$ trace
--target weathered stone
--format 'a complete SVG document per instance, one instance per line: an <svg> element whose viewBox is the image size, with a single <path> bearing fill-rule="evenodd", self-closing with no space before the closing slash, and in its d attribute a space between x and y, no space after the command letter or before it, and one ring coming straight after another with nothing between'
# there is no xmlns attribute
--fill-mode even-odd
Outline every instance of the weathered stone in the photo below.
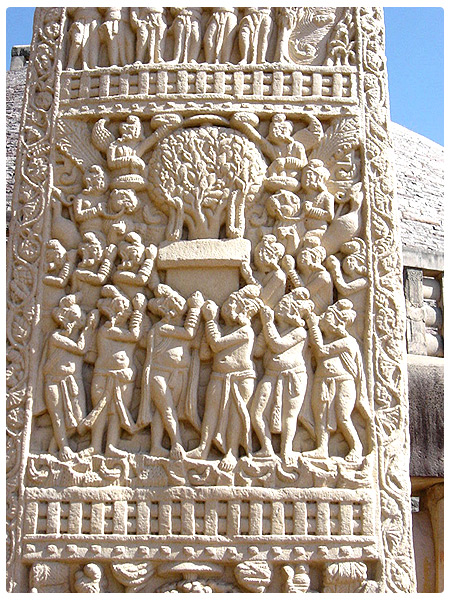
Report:
<svg viewBox="0 0 450 600"><path fill-rule="evenodd" d="M8 511L18 517L9 525L8 590L73 592L310 591L330 592L413 591L415 586L409 508L407 410L401 261L388 131L387 87L381 10L360 8L132 9L125 7L37 9L20 141L9 252L8 291Z"/></svg>
<svg viewBox="0 0 450 600"><path fill-rule="evenodd" d="M410 405L410 420L411 452L410 473L411 477L443 477L444 473L444 364L443 359L427 357L408 356L408 393Z"/></svg>

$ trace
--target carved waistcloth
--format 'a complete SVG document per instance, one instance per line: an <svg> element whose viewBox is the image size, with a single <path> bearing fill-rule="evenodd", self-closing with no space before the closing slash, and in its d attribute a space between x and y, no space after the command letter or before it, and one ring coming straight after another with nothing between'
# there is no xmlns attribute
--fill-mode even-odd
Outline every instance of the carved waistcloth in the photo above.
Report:
<svg viewBox="0 0 450 600"><path fill-rule="evenodd" d="M341 376L323 377L318 379L316 384L319 389L319 395L320 401L323 405L326 411L326 415L327 431L337 431L336 409L335 406L337 397L339 392L339 384L347 381L355 385L355 381L354 378L348 375L339 375Z"/></svg>
<svg viewBox="0 0 450 600"><path fill-rule="evenodd" d="M230 405L232 400L241 419L244 433L242 444L246 451L251 452L251 433L250 418L246 404L240 394L237 383L246 379L256 379L255 372L251 369L227 373L213 372L210 377L210 381L217 381L222 382L222 386L216 434L214 440L222 452L226 454L226 434Z"/></svg>
<svg viewBox="0 0 450 600"><path fill-rule="evenodd" d="M60 398L62 403L66 429L69 431L75 429L81 421L83 416L81 408L77 402L79 393L79 388L73 375L70 374L64 377L54 377L47 375L45 378L45 383L47 386L51 385L55 385L59 388Z"/></svg>
<svg viewBox="0 0 450 600"><path fill-rule="evenodd" d="M116 414L119 416L120 424L124 429L130 433L134 433L135 425L127 408L124 403L122 395L122 390L121 385L131 383L135 380L135 374L134 369L128 368L113 370L109 371L97 370L94 375L99 375L105 378L106 382L102 399L92 412L97 411L97 417L107 406L108 414Z"/></svg>
<svg viewBox="0 0 450 600"><path fill-rule="evenodd" d="M284 392L286 392L291 398L295 398L301 394L302 387L302 376L306 377L306 369L302 367L291 369L287 369L280 372L274 371L266 370L266 376L273 377L276 381L269 399L273 403L270 418L270 429L272 433L281 433L282 427L282 404Z"/></svg>

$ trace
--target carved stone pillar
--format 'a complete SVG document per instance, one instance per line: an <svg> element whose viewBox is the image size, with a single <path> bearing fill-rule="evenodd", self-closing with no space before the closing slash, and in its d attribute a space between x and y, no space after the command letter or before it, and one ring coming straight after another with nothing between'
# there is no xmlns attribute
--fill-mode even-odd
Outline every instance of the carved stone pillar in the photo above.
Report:
<svg viewBox="0 0 450 600"><path fill-rule="evenodd" d="M431 519L433 535L436 572L436 585L435 592L443 592L444 588L444 483L439 483L427 489L420 500L424 507L429 513Z"/></svg>
<svg viewBox="0 0 450 600"><path fill-rule="evenodd" d="M130 9L126 7L37 8L26 90L8 254L8 393L7 414L8 590L81 593L226 592L412 592L415 588L409 507L408 430L401 261L388 128L388 101L382 9L361 7L223 8ZM419 282L410 278L411 295Z"/></svg>

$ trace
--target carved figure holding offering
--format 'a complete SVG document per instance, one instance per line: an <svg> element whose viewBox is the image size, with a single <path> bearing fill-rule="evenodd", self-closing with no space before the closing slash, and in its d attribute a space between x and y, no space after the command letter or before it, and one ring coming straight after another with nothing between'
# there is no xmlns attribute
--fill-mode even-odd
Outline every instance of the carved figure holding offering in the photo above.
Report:
<svg viewBox="0 0 450 600"><path fill-rule="evenodd" d="M284 254L284 246L277 241L275 236L271 234L266 234L256 246L254 254L254 262L258 271L257 276L261 284L260 298L266 305L273 309L284 294L286 283L286 274L280 266L280 262Z"/></svg>
<svg viewBox="0 0 450 600"><path fill-rule="evenodd" d="M86 413L86 402L82 370L84 356L89 346L89 337L93 335L99 320L98 310L92 311L87 318L80 306L80 294L71 294L61 298L58 307L53 310L53 317L59 328L51 334L44 351L45 361L43 368L45 406L49 413L52 422L54 437L58 447L61 459L66 460L72 459L76 455L70 448L68 438L75 433L77 427ZM37 409L34 414L38 414L42 411Z"/></svg>
<svg viewBox="0 0 450 600"><path fill-rule="evenodd" d="M43 282L45 283L43 302L44 309L54 308L65 294L65 290L69 283L75 265L76 255L76 250L67 251L61 243L55 239L51 239L46 243L45 260L46 264Z"/></svg>
<svg viewBox="0 0 450 600"><path fill-rule="evenodd" d="M284 245L286 252L290 254L295 253L299 245L301 233L303 233L304 229L302 221L302 217L298 216L301 206L301 202L298 195L290 191L282 189L278 192L271 195L266 202L266 209L269 216L275 219L274 227L278 240Z"/></svg>
<svg viewBox="0 0 450 600"><path fill-rule="evenodd" d="M237 9L232 7L221 7L212 9L212 14L207 24L203 42L206 62L212 64L219 63L223 64L229 62L233 48L234 38L236 33L237 23Z"/></svg>
<svg viewBox="0 0 450 600"><path fill-rule="evenodd" d="M75 69L79 58L81 55L81 69L92 69L98 66L100 45L99 28L100 15L98 9L94 7L85 7L79 8L69 7L67 10L68 15L72 17L73 22L69 30L70 45L67 63L67 69Z"/></svg>
<svg viewBox="0 0 450 600"><path fill-rule="evenodd" d="M173 7L170 10L174 20L169 30L174 39L174 55L172 63L183 63L196 62L201 48L201 21L202 9L191 7L187 8Z"/></svg>
<svg viewBox="0 0 450 600"><path fill-rule="evenodd" d="M93 165L89 167L84 176L84 187L81 194L74 198L73 203L74 218L78 226L80 233L83 234L88 231L103 231L103 215L105 211L106 201L105 195L109 186L109 179L104 169L98 165Z"/></svg>
<svg viewBox="0 0 450 600"><path fill-rule="evenodd" d="M278 29L278 34L274 62L292 62L289 52L289 41L297 22L299 8L295 7L275 7L275 18Z"/></svg>
<svg viewBox="0 0 450 600"><path fill-rule="evenodd" d="M104 21L100 28L100 36L107 49L109 62L109 66L124 66L133 62L134 48L134 37L130 27L129 8L125 7L103 7L98 9L104 16Z"/></svg>
<svg viewBox="0 0 450 600"><path fill-rule="evenodd" d="M320 159L311 159L303 170L301 178L302 189L307 193L303 198L302 211L304 218L304 224L307 231L312 235L322 237L334 217L334 196L327 191L326 182L331 174Z"/></svg>
<svg viewBox="0 0 450 600"><path fill-rule="evenodd" d="M356 313L350 300L343 299L330 306L319 319L313 312L307 318L309 327L312 350L317 362L312 392L312 409L315 425L316 449L304 454L317 458L328 458L329 454L328 444L331 432L338 431L342 434L350 449L345 459L353 463L361 459L363 447L351 418L352 412L356 407L369 425L368 429L371 431L371 418L362 359L358 343L347 331L347 326L355 320Z"/></svg>
<svg viewBox="0 0 450 600"><path fill-rule="evenodd" d="M138 226L132 218L138 207L139 201L137 196L133 189L113 189L109 196L108 203L108 207L112 212L104 213L103 216L105 220L105 228L107 232L107 239L108 243L116 243L123 239L127 233L131 232Z"/></svg>
<svg viewBox="0 0 450 600"><path fill-rule="evenodd" d="M205 302L202 311L206 323L205 330L206 340L213 354L212 370L206 393L205 410L202 425L200 446L186 454L191 458L207 459L213 440L225 456L218 466L225 471L231 471L237 463L240 445L248 454L251 450L250 416L248 409L248 404L253 394L256 375L252 355L254 336L251 319L258 311L261 305L258 286L248 285L236 292L232 293L222 306L221 315L226 325L223 332L219 329L218 320L219 307L212 301Z"/></svg>
<svg viewBox="0 0 450 600"><path fill-rule="evenodd" d="M81 257L81 261L78 264L72 276L72 292L82 291L83 295L83 308L88 309L95 308L100 297L102 286L106 284L112 272L117 251L117 247L113 244L106 246L106 239L101 233L87 232L83 235L83 239L78 251Z"/></svg>
<svg viewBox="0 0 450 600"><path fill-rule="evenodd" d="M179 423L180 419L188 420L197 429L201 428L196 410L196 390L192 384L193 373L191 347L199 327L201 306L205 303L201 292L195 292L187 301L168 285L160 284L155 288L155 298L150 299L148 306L149 310L162 318L150 330L147 343L147 355L143 373L142 386L142 396L137 426L143 427L151 422L151 448L150 452L152 456L166 456L170 454L162 446L164 429L169 436L171 444L170 455L171 459L180 459L184 456ZM157 408L152 416L153 407Z"/></svg>
<svg viewBox="0 0 450 600"><path fill-rule="evenodd" d="M303 351L307 335L303 318L311 313L314 308L306 288L297 288L282 298L274 311L267 306L263 306L260 311L263 329L256 341L254 353L255 357L263 356L264 375L256 390L251 409L252 425L262 448L254 455L266 457L275 455L271 440L271 433L281 434L281 456L288 466L295 465L295 454L293 450L293 442L297 427L297 421L304 399L307 383L307 374ZM274 324L275 316L278 326Z"/></svg>
<svg viewBox="0 0 450 600"><path fill-rule="evenodd" d="M242 59L239 64L252 64L265 62L268 45L268 40L272 21L270 8L257 8L246 8L244 16L241 20L239 26L239 46Z"/></svg>
<svg viewBox="0 0 450 600"><path fill-rule="evenodd" d="M141 327L146 301L144 294L137 293L131 301L112 285L105 285L102 290L102 297L98 302L99 311L108 319L100 328L97 335L97 358L95 362L91 388L91 397L93 409L78 427L80 432L92 429L92 447L94 452L98 454L102 453L103 437L106 429L106 446L105 455L119 457L125 454L118 446L121 428L132 434L135 430L135 425L129 411L133 393L136 370L134 363L135 346L141 335Z"/></svg>
<svg viewBox="0 0 450 600"><path fill-rule="evenodd" d="M132 29L136 32L136 62L145 63L159 63L163 61L163 56L165 44L165 37L167 26L164 15L164 8L158 8L140 7L140 8L130 8L130 21Z"/></svg>
<svg viewBox="0 0 450 600"><path fill-rule="evenodd" d="M333 279L339 298L350 298L357 313L363 315L367 294L366 290L369 284L367 277L367 255L365 241L359 238L356 238L351 241L346 243L341 246L341 250L345 255L341 263L336 256L329 256L326 260L325 264ZM364 332L364 321L361 317L349 326L349 332L356 337L358 341L362 341Z"/></svg>
<svg viewBox="0 0 450 600"><path fill-rule="evenodd" d="M132 297L144 287L148 284L153 289L158 285L159 279L155 267L155 261L157 254L157 247L152 244L147 247L142 243L141 236L135 232L131 232L126 235L124 240L119 243L118 248L118 252L121 262L117 267L112 278L114 284L123 290L128 297Z"/></svg>
<svg viewBox="0 0 450 600"><path fill-rule="evenodd" d="M312 237L304 240L297 257L297 266L301 274L300 278L295 268L295 260L290 255L286 255L282 261L282 265L294 287L306 287L309 291L312 299L316 308L316 313L320 315L333 301L333 283L330 275L326 269L322 264L326 257L326 251L320 243L320 239L316 237Z"/></svg>

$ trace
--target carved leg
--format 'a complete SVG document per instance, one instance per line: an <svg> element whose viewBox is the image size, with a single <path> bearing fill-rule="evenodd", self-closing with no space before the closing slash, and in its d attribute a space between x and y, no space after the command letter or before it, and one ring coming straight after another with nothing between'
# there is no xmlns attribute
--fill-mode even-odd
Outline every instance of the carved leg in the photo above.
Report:
<svg viewBox="0 0 450 600"><path fill-rule="evenodd" d="M353 381L343 381L339 386L337 390L336 407L336 411L337 425L343 436L349 446L350 450L345 459L351 462L360 460L362 455L362 445L360 441L356 430L351 419L351 414L356 402L356 389Z"/></svg>
<svg viewBox="0 0 450 600"><path fill-rule="evenodd" d="M157 408L165 428L169 436L171 443L170 457L176 460L181 459L185 453L182 446L179 425L177 417L171 389L167 384L166 378L160 376L154 376L151 382L151 392L154 403Z"/></svg>
<svg viewBox="0 0 450 600"><path fill-rule="evenodd" d="M201 39L199 25L197 22L193 22L191 27L191 31L187 45L187 61L193 63L197 62L197 59L200 52L202 40Z"/></svg>
<svg viewBox="0 0 450 600"><path fill-rule="evenodd" d="M204 42L205 59L207 63L212 64L216 63L216 53L217 51L216 46L217 34L218 26L216 21L213 21L210 26L209 26L205 35Z"/></svg>
<svg viewBox="0 0 450 600"><path fill-rule="evenodd" d="M99 415L92 426L91 433L91 445L95 454L102 454L103 442L103 438L107 422L107 406L106 406ZM91 393L93 408L102 400L105 393L106 383L106 378L100 375L94 375L92 382Z"/></svg>
<svg viewBox="0 0 450 600"><path fill-rule="evenodd" d="M228 17L227 21L224 27L225 31L223 35L223 41L222 45L220 62L225 63L229 62L234 45L234 38L233 31L237 24L237 18L233 17Z"/></svg>
<svg viewBox="0 0 450 600"><path fill-rule="evenodd" d="M252 396L254 388L254 380L249 378L232 385L230 392L234 398L230 406L227 430L227 451L226 455L219 464L219 468L225 471L231 471L235 466L239 457L239 447L242 445L248 453L250 449L250 417L247 406Z"/></svg>
<svg viewBox="0 0 450 600"><path fill-rule="evenodd" d="M45 398L46 404L52 423L54 436L62 459L66 460L75 454L70 448L68 442L64 419L63 409L61 405L61 402L58 385L47 385L45 391Z"/></svg>
<svg viewBox="0 0 450 600"><path fill-rule="evenodd" d="M307 456L318 458L328 458L329 454L328 451L329 435L327 427L327 423L328 407L327 402L322 400L322 397L326 397L328 393L326 385L318 384L320 385L314 385L312 392L312 409L314 420L314 424L316 439L316 449L308 452L303 453Z"/></svg>
<svg viewBox="0 0 450 600"><path fill-rule="evenodd" d="M270 20L264 19L260 25L258 32L257 45L256 63L261 63L265 62L268 44L268 38L270 30Z"/></svg>
<svg viewBox="0 0 450 600"><path fill-rule="evenodd" d="M140 27L137 32L136 37L136 62L144 63L145 59L145 55L149 36L148 30L144 27Z"/></svg>
<svg viewBox="0 0 450 600"><path fill-rule="evenodd" d="M190 458L207 459L211 446L213 438L216 432L217 422L218 416L220 412L220 404L222 400L222 382L213 380L209 382L206 393L205 411L202 423L202 427L200 444L196 449L192 450L185 455Z"/></svg>
<svg viewBox="0 0 450 600"><path fill-rule="evenodd" d="M253 428L257 436L261 446L260 450L253 454L256 456L260 456L264 457L275 456L275 453L271 441L270 431L268 423L266 419L264 419L264 412L266 409L272 393L273 385L273 381L264 379L259 384L254 397L251 409L251 420Z"/></svg>
<svg viewBox="0 0 450 600"><path fill-rule="evenodd" d="M293 442L297 428L297 421L303 401L306 390L307 381L306 376L302 378L303 387L299 395L290 398L286 392L283 404L283 420L284 426L281 432L281 454L285 462L289 466L294 466L296 462L296 457L298 454L293 452Z"/></svg>
<svg viewBox="0 0 450 600"><path fill-rule="evenodd" d="M153 417L151 424L151 444L150 455L157 457L169 457L169 452L162 445L162 441L164 430L163 423L159 411L156 411Z"/></svg>

